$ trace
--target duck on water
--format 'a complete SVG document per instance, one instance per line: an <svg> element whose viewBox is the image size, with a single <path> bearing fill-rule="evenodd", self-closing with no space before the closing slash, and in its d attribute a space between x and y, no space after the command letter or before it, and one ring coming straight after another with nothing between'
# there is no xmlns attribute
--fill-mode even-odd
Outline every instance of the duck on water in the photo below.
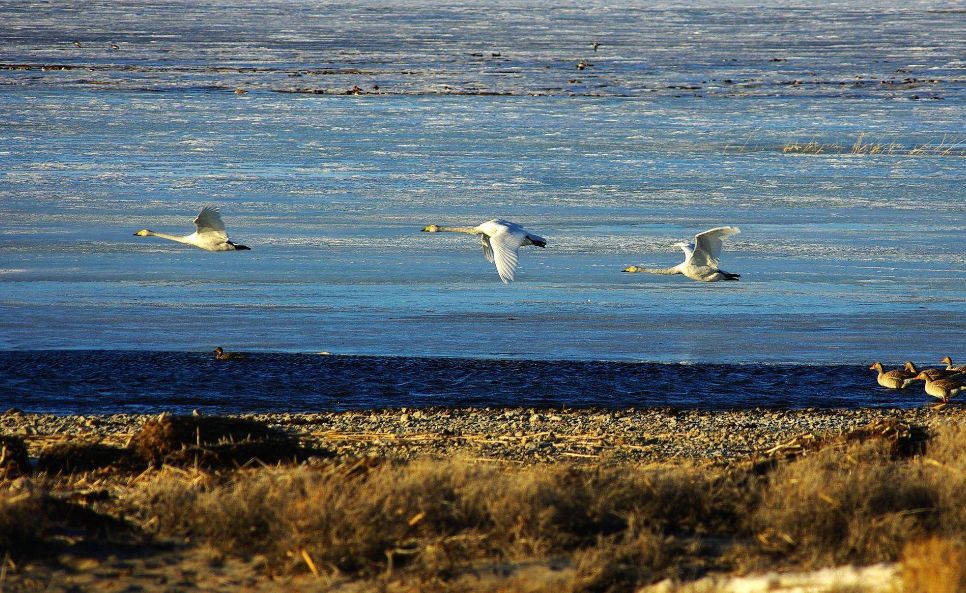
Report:
<svg viewBox="0 0 966 593"><path fill-rule="evenodd" d="M215 355L215 359L219 361L237 360L241 360L247 358L247 356L243 354L234 352L225 352L221 346L216 346L213 351Z"/></svg>

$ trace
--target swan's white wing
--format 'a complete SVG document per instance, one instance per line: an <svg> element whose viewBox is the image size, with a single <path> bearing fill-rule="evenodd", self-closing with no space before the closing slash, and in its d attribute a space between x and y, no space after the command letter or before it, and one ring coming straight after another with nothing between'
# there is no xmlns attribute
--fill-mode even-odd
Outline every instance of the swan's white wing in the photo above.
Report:
<svg viewBox="0 0 966 593"><path fill-rule="evenodd" d="M194 221L198 235L209 233L222 237L225 241L228 238L225 227L219 212L216 208L209 206L204 206Z"/></svg>
<svg viewBox="0 0 966 593"><path fill-rule="evenodd" d="M685 254L685 258L684 263L686 263L691 259L695 245L693 243L689 244L683 242L676 244L681 248Z"/></svg>
<svg viewBox="0 0 966 593"><path fill-rule="evenodd" d="M489 240L493 253L495 266L502 281L506 283L513 280L518 261L518 250L523 237L505 230L490 237Z"/></svg>
<svg viewBox="0 0 966 593"><path fill-rule="evenodd" d="M695 247L690 260L690 264L694 266L702 266L717 267L724 239L732 235L740 233L740 229L736 227L718 227L695 235Z"/></svg>
<svg viewBox="0 0 966 593"><path fill-rule="evenodd" d="M480 236L484 254L484 255L488 262L494 263L494 253L490 243L489 237L485 234L481 234Z"/></svg>

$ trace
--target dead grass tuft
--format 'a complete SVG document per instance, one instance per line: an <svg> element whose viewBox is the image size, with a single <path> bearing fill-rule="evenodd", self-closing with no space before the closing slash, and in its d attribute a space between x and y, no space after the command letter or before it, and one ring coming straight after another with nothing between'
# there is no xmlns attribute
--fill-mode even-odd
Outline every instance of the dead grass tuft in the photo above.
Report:
<svg viewBox="0 0 966 593"><path fill-rule="evenodd" d="M906 593L960 593L966 590L966 547L961 540L931 537L926 539L909 542L904 548L901 563L901 574Z"/></svg>
<svg viewBox="0 0 966 593"><path fill-rule="evenodd" d="M143 461L130 450L96 443L79 443L65 442L51 445L42 451L39 457L37 466L39 470L51 473L70 473L91 471L106 468L127 472L134 471L140 471L144 466Z"/></svg>
<svg viewBox="0 0 966 593"><path fill-rule="evenodd" d="M964 454L964 443L966 443L966 422L961 421L947 424L938 430L928 444L925 454L921 461L925 480L935 491L942 520L941 525L935 534L953 537L961 537L966 531L966 504L964 504L964 493L966 493L966 454Z"/></svg>
<svg viewBox="0 0 966 593"><path fill-rule="evenodd" d="M188 446L201 447L245 441L285 441L291 438L284 432L272 429L263 423L248 419L227 417L177 416L162 414L159 418L147 421L132 438L131 446L145 459L160 465L166 456Z"/></svg>
<svg viewBox="0 0 966 593"><path fill-rule="evenodd" d="M645 529L631 528L617 536L602 538L595 545L582 548L575 553L573 560L576 571L570 590L575 592L598 593L617 593L634 590L638 584L654 581L672 563L680 547L672 536L665 537L658 533Z"/></svg>
<svg viewBox="0 0 966 593"><path fill-rule="evenodd" d="M45 497L40 491L31 487L29 483L23 483L14 487L8 484L0 491L0 553L23 551L35 547L41 540L41 536L46 524L44 509Z"/></svg>
<svg viewBox="0 0 966 593"><path fill-rule="evenodd" d="M241 473L228 483L158 480L131 507L162 534L196 537L227 553L261 553L282 570L315 570L369 577L401 573L434 579L452 579L480 563L519 563L560 556L578 564L579 591L615 591L667 572L675 542L688 540L697 535L739 529L740 517L735 508L747 500L726 474L680 470L640 472L628 467L612 468L552 467L507 469L458 461L440 462L419 461L406 464L368 464L365 472L344 469L357 464L335 465L321 471L304 467Z"/></svg>
<svg viewBox="0 0 966 593"><path fill-rule="evenodd" d="M875 440L866 442L855 442L844 448L828 448L780 466L771 476L763 492L761 505L750 517L761 551L791 558L808 566L830 565L836 563L869 563L895 559L906 542L939 528L941 511L936 486L927 482L920 465L908 463L898 463L891 458L889 444Z"/></svg>
<svg viewBox="0 0 966 593"><path fill-rule="evenodd" d="M225 443L204 447L186 446L179 450L170 453L162 459L165 464L182 467L190 466L211 469L243 467L254 463L259 464L298 463L313 457L326 457L330 455L328 451L304 447L294 441L282 440L284 441L254 441L235 443Z"/></svg>
<svg viewBox="0 0 966 593"><path fill-rule="evenodd" d="M157 419L147 421L132 438L130 445L133 451L148 463L157 467L163 464L209 468L240 467L256 461L267 464L304 461L310 457L323 457L331 455L326 450L302 447L297 440L286 433L254 420L226 417L173 416L163 415Z"/></svg>
<svg viewBox="0 0 966 593"><path fill-rule="evenodd" d="M124 520L105 514L99 513L86 506L54 495L45 487L22 477L15 481L3 483L0 487L0 558L8 552L16 557L51 554L51 535L66 532L73 536L81 532L89 537L96 538L130 532L129 526Z"/></svg>
<svg viewBox="0 0 966 593"><path fill-rule="evenodd" d="M841 151L842 147L834 144L822 144L814 140L805 143L791 142L784 145L783 149L783 153L787 154L791 153L800 154L822 154L828 152L836 153Z"/></svg>
<svg viewBox="0 0 966 593"><path fill-rule="evenodd" d="M867 425L845 433L841 439L844 443L862 443L872 440L878 440L885 444L888 454L895 458L906 458L922 454L925 450L929 435L925 427L913 425L891 418L873 420Z"/></svg>
<svg viewBox="0 0 966 593"><path fill-rule="evenodd" d="M832 143L821 143L813 139L808 142L802 143L795 141L786 143L782 148L784 154L810 154L814 155L827 154L878 155L921 156L966 156L966 148L961 141L950 140L945 136L937 143L927 143L910 146L891 141L887 142L865 141L865 133L859 133L854 143L849 146Z"/></svg>
<svg viewBox="0 0 966 593"><path fill-rule="evenodd" d="M0 479L4 478L9 479L24 475L29 475L31 471L31 467L28 452L25 443L20 437L0 435Z"/></svg>
<svg viewBox="0 0 966 593"><path fill-rule="evenodd" d="M877 442L876 450L895 458L905 458L924 453L926 444L930 436L923 426L913 426L901 421L887 418L872 421L868 425L834 436L822 436L811 433L806 433L779 444L764 453L770 459L783 459L788 460L804 455L827 449L845 450L857 443L868 443Z"/></svg>

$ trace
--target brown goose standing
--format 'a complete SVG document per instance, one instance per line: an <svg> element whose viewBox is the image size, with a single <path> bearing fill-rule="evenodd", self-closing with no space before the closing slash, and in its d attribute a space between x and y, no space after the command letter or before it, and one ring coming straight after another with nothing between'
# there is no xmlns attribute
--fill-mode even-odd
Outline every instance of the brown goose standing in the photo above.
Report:
<svg viewBox="0 0 966 593"><path fill-rule="evenodd" d="M903 369L898 369L886 372L881 363L877 361L870 366L868 370L875 370L878 372L877 381L879 385L891 389L903 389L914 379L915 375Z"/></svg>
<svg viewBox="0 0 966 593"><path fill-rule="evenodd" d="M925 381L925 392L929 395L941 399L943 403L947 403L951 397L955 396L962 392L966 387L966 383L959 381L948 379L933 380L925 373L921 373L915 378Z"/></svg>
<svg viewBox="0 0 966 593"><path fill-rule="evenodd" d="M930 368L918 369L915 364L907 360L904 366L904 370L908 371L914 375L925 374L932 380L948 379L950 378L957 377L963 373L957 371L938 368Z"/></svg>

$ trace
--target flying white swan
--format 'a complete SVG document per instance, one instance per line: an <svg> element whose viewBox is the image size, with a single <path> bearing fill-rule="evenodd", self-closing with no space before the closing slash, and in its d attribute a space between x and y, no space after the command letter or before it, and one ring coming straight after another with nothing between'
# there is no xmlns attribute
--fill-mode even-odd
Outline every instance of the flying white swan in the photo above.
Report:
<svg viewBox="0 0 966 593"><path fill-rule="evenodd" d="M501 219L495 219L483 223L475 227L447 227L431 224L422 229L423 232L455 232L480 236L484 254L487 260L494 264L501 279L505 284L513 280L518 261L518 247L529 245L535 245L542 248L546 247L546 240L525 230L521 225Z"/></svg>
<svg viewBox="0 0 966 593"><path fill-rule="evenodd" d="M630 273L646 273L672 275L679 274L698 281L709 282L725 280L738 280L741 275L726 272L718 268L718 261L722 248L723 239L740 233L740 228L727 226L712 229L696 234L693 244L687 244L683 242L675 244L685 252L685 261L673 267L667 268L649 268L632 265L622 271Z"/></svg>
<svg viewBox="0 0 966 593"><path fill-rule="evenodd" d="M228 239L224 224L217 208L205 205L194 220L196 231L190 235L182 236L176 236L144 229L133 234L137 236L152 236L194 246L209 251L250 250L247 246L235 244Z"/></svg>

